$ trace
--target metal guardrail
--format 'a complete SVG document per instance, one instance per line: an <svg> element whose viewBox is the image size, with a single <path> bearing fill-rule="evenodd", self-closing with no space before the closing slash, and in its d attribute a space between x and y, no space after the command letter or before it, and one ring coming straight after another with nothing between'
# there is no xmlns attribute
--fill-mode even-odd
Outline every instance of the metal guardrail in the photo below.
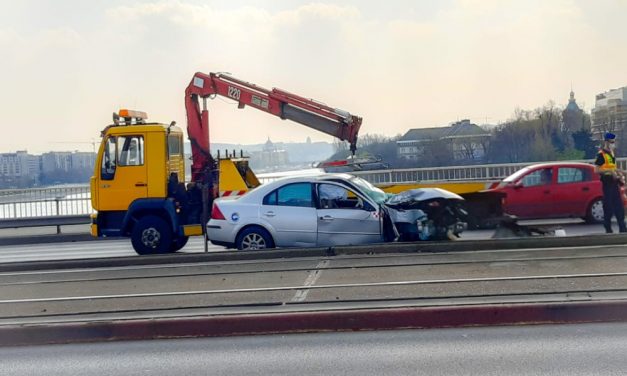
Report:
<svg viewBox="0 0 627 376"><path fill-rule="evenodd" d="M60 216L33 217L27 218L5 219L0 220L0 229L5 229L29 227L40 227L55 226L57 229L57 234L61 234L61 226L90 224L90 215L62 215Z"/></svg>
<svg viewBox="0 0 627 376"><path fill-rule="evenodd" d="M78 186L56 187L47 188L21 189L0 190L0 219L34 218L54 216L73 215L87 215L93 212L90 200L90 190L88 185L82 185Z"/></svg>
<svg viewBox="0 0 627 376"><path fill-rule="evenodd" d="M414 183L417 182L440 182L463 181L496 181L501 180L521 169L534 164L551 162L528 162L526 163L494 164L463 166L455 166L441 167L381 170L367 171L357 171L349 172L353 175L358 176L374 184ZM285 171L280 173L274 173L260 174L256 177L263 183L270 182L282 177L289 176ZM617 162L620 169L627 170L627 158L618 158ZM593 160L579 160L574 162L593 163Z"/></svg>
<svg viewBox="0 0 627 376"><path fill-rule="evenodd" d="M18 189L0 190L0 220L27 218L39 218L65 216L87 216L93 212L90 200L90 189L88 185L75 185L58 187L27 189ZM384 184L426 182L483 181L500 180L512 174L520 169L536 163L516 163L514 164L500 164L427 168L401 169L351 172L351 174L361 177L374 184ZM258 178L263 183L273 181L280 177L290 176L290 172L283 172L279 173L259 174ZM618 158L617 163L620 169L627 170L627 158ZM292 174L299 174L304 172L299 171ZM588 160L583 162L592 163Z"/></svg>
<svg viewBox="0 0 627 376"><path fill-rule="evenodd" d="M452 166L451 167L429 168L407 169L399 169L379 171L359 171L351 172L351 174L358 176L374 184L388 184L418 182L437 182L460 181L487 181L500 180L531 164L532 163L515 163L517 164L497 165Z"/></svg>

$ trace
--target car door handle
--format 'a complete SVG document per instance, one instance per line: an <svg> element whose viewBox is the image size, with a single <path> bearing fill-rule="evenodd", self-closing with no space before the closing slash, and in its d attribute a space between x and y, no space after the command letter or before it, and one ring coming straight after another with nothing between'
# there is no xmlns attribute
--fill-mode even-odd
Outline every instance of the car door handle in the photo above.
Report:
<svg viewBox="0 0 627 376"><path fill-rule="evenodd" d="M267 211L269 212L265 212L264 215L268 217L274 217L275 215L276 214L272 211Z"/></svg>
<svg viewBox="0 0 627 376"><path fill-rule="evenodd" d="M147 186L147 184L142 182L139 182L135 183L135 186L138 187L143 187Z"/></svg>
<svg viewBox="0 0 627 376"><path fill-rule="evenodd" d="M334 219L332 216L326 215L322 217L319 217L320 220L330 221Z"/></svg>
<svg viewBox="0 0 627 376"><path fill-rule="evenodd" d="M543 193L548 194L550 193L550 190L547 190L543 191Z"/></svg>
<svg viewBox="0 0 627 376"><path fill-rule="evenodd" d="M589 187L584 187L583 186L582 191L584 191L586 192L590 190Z"/></svg>
<svg viewBox="0 0 627 376"><path fill-rule="evenodd" d="M101 188L108 188L111 186L108 184L105 184L101 185Z"/></svg>

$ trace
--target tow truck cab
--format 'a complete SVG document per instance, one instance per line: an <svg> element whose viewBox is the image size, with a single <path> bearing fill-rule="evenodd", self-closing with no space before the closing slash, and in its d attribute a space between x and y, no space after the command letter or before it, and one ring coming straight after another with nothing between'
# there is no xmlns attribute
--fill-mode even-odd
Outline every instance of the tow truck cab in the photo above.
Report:
<svg viewBox="0 0 627 376"><path fill-rule="evenodd" d="M93 236L130 236L137 253L160 253L176 251L186 243L188 236L202 234L199 212L193 217L188 209L184 214L181 203L188 203L193 191L185 189L185 168L182 130L173 124L146 123L146 114L138 111L122 110L118 114L114 114L114 124L106 127L102 132L102 139L95 164L94 173L90 181L91 203L97 214L92 215L91 232Z"/></svg>

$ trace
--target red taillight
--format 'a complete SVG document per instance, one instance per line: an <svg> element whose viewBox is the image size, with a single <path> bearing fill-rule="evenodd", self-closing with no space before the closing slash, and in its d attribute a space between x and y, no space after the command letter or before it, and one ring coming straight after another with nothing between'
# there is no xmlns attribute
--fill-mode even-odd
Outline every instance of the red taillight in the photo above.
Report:
<svg viewBox="0 0 627 376"><path fill-rule="evenodd" d="M211 219L221 220L225 220L226 219L222 212L220 210L218 206L214 203L212 207L211 215Z"/></svg>

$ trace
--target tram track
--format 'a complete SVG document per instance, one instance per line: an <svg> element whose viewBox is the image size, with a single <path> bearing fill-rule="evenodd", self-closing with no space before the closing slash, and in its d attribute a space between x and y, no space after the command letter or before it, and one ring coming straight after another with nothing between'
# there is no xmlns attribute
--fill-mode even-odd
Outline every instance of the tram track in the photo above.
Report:
<svg viewBox="0 0 627 376"><path fill-rule="evenodd" d="M295 272L304 271L309 272L318 260L334 261L334 264L327 264L321 269L330 270L424 266L447 265L463 265L470 264L542 261L612 259L627 258L627 247L613 247L599 251L599 247L574 247L565 249L555 249L478 251L471 253L454 253L402 254L356 256L341 256L314 258L309 257L303 258L270 260L221 262L206 262L179 264L149 265L69 269L38 271L6 272L0 274L0 286L48 284L53 283L127 280L185 276L189 277L230 275L235 274L251 274L269 272ZM87 274L91 277L75 278L64 278L65 275ZM553 255L564 251L579 252L588 254ZM545 251L552 255L534 255L539 251ZM215 269L202 272L193 271L202 268ZM370 261L365 264L356 264L364 260ZM116 273L122 273L121 276L111 277ZM242 268L245 270L232 270L235 268ZM148 273L148 275L139 275L139 273ZM135 274L123 275L130 272ZM24 277L23 281L16 280ZM172 271L176 273L166 274Z"/></svg>
<svg viewBox="0 0 627 376"><path fill-rule="evenodd" d="M280 326L283 315L299 314L326 315L367 315L365 311L380 310L383 316L389 309L412 323L413 318L403 315L401 310L440 309L450 310L454 307L475 307L482 312L489 306L494 308L532 305L597 304L595 311L605 304L615 304L606 317L621 317L619 306L627 301L627 245L594 245L561 247L552 246L521 249L482 249L460 252L399 252L362 249L354 253L307 252L300 255L283 251L252 257L218 259L175 255L140 264L120 262L112 265L96 263L92 268L71 260L69 266L60 261L50 264L60 268L28 268L27 262L18 269L0 272L0 331L10 329L10 333L23 333L18 329L51 328L58 325L99 325L116 327L120 321L149 322L184 319L217 320L222 317L245 318L261 315L267 327ZM590 315L584 306L577 306L581 315ZM423 321L432 322L436 317L421 315ZM488 318L475 316L475 322L487 322ZM329 325L347 326L334 320ZM536 315L545 311L530 308ZM377 325L389 325L377 318ZM240 321L229 321L236 327ZM301 327L296 320L293 328Z"/></svg>

